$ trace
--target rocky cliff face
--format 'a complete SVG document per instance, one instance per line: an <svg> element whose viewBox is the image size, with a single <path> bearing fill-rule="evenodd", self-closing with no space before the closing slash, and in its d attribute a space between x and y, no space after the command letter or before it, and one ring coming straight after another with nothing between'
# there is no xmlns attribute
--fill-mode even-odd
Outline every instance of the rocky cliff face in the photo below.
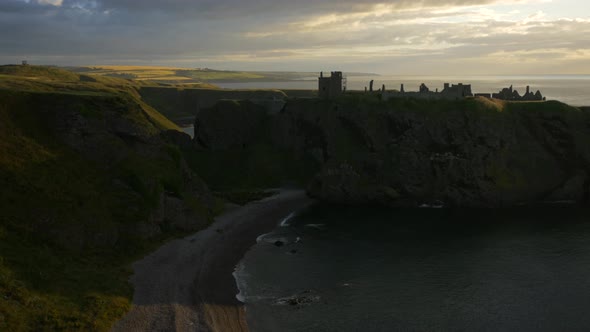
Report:
<svg viewBox="0 0 590 332"><path fill-rule="evenodd" d="M28 227L36 234L43 234L62 246L74 249L105 247L113 247L135 239L143 240L153 238L169 230L199 230L211 221L214 200L207 187L188 167L175 143L181 139L176 131L163 132L146 109L134 99L125 95L79 95L56 93L1 92L0 113L3 120L1 137L0 180L4 188L12 189L0 191L0 200L4 203L0 217L17 228Z"/></svg>
<svg viewBox="0 0 590 332"><path fill-rule="evenodd" d="M480 98L454 101L425 101L397 99L385 102L357 97L349 97L334 101L326 101L311 99L290 100L278 115L267 115L273 144L279 148L312 158L321 164L321 169L309 183L309 194L328 201L352 203L378 202L395 206L418 206L423 204L472 207L494 207L566 201L573 202L588 202L590 185L590 113L556 102L539 103L535 102L522 103L496 102ZM210 113L207 121L201 117L199 125L209 131L223 132L244 121L212 121ZM224 149L221 138L208 144Z"/></svg>
<svg viewBox="0 0 590 332"><path fill-rule="evenodd" d="M211 108L205 109L199 112L194 124L195 132L195 141L197 145L203 148L213 150L226 150L234 148L245 148L252 144L257 140L261 138L261 134L265 132L267 123L268 115L264 108L249 101L244 101L240 102L229 100L221 101Z"/></svg>

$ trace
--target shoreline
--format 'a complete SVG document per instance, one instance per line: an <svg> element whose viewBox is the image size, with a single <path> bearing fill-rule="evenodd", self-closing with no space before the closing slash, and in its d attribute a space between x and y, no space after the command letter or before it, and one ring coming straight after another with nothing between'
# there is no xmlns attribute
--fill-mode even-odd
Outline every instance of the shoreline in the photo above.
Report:
<svg viewBox="0 0 590 332"><path fill-rule="evenodd" d="M164 245L154 252L133 264L134 273L130 280L134 287L133 307L121 320L114 324L112 331L248 331L245 315L244 303L237 300L236 296L239 292L233 273L236 266L250 248L255 245L257 236L272 231L284 217L311 204L313 200L307 197L304 190L282 190L277 195L231 210L216 218L213 224L206 229L185 238L176 240Z"/></svg>

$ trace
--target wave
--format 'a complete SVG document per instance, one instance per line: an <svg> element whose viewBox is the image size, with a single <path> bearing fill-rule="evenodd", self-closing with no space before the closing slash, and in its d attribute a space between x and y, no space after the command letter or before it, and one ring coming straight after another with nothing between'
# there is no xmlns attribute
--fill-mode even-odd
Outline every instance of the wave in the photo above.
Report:
<svg viewBox="0 0 590 332"><path fill-rule="evenodd" d="M288 222L296 216L296 214L297 213L293 212L286 217L280 222L280 227L288 227L291 225Z"/></svg>
<svg viewBox="0 0 590 332"><path fill-rule="evenodd" d="M236 298L239 302L244 303L246 303L246 297L244 291L245 288L246 290L245 278L246 274L245 269L245 265L241 260L236 266L233 273L232 274L236 282L236 285L238 289L238 294L236 294Z"/></svg>

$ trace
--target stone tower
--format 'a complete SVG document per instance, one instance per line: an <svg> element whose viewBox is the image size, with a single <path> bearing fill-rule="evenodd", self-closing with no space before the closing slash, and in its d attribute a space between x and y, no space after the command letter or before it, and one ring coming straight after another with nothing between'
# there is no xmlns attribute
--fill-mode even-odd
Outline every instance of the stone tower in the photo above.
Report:
<svg viewBox="0 0 590 332"><path fill-rule="evenodd" d="M343 80L343 76L342 72L337 71L335 72L331 72L331 77L324 77L323 73L324 72L320 73L319 82L319 90L318 94L320 98L333 98L338 96L342 94L343 90L342 85Z"/></svg>

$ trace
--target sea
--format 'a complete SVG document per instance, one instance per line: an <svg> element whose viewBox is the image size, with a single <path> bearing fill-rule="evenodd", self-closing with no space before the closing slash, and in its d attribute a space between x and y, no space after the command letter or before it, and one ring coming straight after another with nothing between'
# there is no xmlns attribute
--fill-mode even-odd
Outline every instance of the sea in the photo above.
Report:
<svg viewBox="0 0 590 332"><path fill-rule="evenodd" d="M437 76L349 76L346 80L346 86L348 90L364 90L365 87L369 87L369 82L374 79L374 89L379 89L385 84L386 90L399 89L403 83L406 91L418 91L421 83L425 83L431 91L442 90L445 83L458 84L458 83L471 84L473 93L495 93L512 85L522 96L529 85L534 94L538 89L549 100L558 100L573 106L590 106L590 75L534 75L532 76L447 76L443 77ZM317 77L310 77L300 81L278 82L218 83L214 83L222 88L239 89L302 89L309 90L318 88Z"/></svg>
<svg viewBox="0 0 590 332"><path fill-rule="evenodd" d="M277 221L277 228L270 233L261 235L236 268L234 275L241 293L236 296L246 304L247 321L251 331L575 331L590 331L590 219L586 211L571 207L557 207L486 210L424 208L420 209L387 209L376 207L353 207L318 204Z"/></svg>

